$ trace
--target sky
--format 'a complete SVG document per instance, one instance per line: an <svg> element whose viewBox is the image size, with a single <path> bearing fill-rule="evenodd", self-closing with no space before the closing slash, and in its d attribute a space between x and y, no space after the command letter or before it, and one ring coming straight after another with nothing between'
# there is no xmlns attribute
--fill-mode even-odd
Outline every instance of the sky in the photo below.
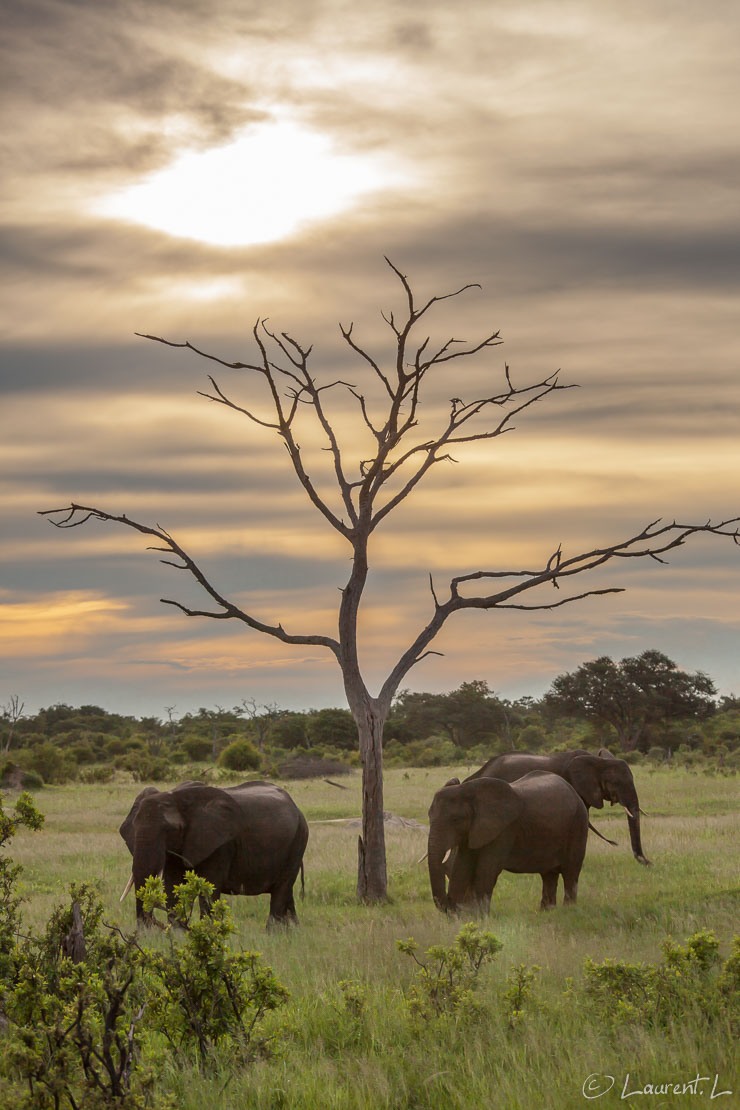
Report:
<svg viewBox="0 0 740 1110"><path fill-rule="evenodd" d="M161 564L132 530L100 522L62 533L37 513L76 501L166 528L194 555L217 587L259 618L296 632L333 634L349 549L307 502L273 433L202 397L210 372L236 402L267 417L266 399L254 377L139 338L136 332L189 342L229 362L255 358L252 330L259 317L309 347L316 380L365 386L368 369L341 340L340 321L385 366L393 359L393 337L381 314L403 310L404 294L384 255L406 274L420 300L478 282L481 287L437 306L431 337L473 340L499 328L505 344L439 371L425 400L424 417L444 416L450 396L472 397L481 380L502 382L506 361L518 385L561 371L560 382L577 384L522 414L512 433L456 451L456 462L438 466L376 534L361 630L362 661L373 692L431 615L430 574L441 589L455 574L543 565L560 543L566 555L623 539L657 518L696 524L740 515L738 328L740 222L737 195L740 10L727 0L702 7L680 0L467 0L460 4L386 0L364 7L341 0L120 0L5 0L2 10L3 162L0 232L3 272L0 426L0 705L17 694L30 711L58 702L95 705L138 716L239 704L243 698L294 709L345 704L334 657L319 648L291 648L230 622L190 619L158 599L204 604L182 574ZM478 678L503 697L539 696L556 676L602 654L618 658L658 648L687 670L708 672L722 693L740 692L740 549L727 539L699 537L661 563L622 563L578 588L625 586L627 591L544 612L457 613L404 684L415 690L449 690ZM363 432L345 391L332 391L333 420L350 457ZM329 491L331 475L309 424L302 433L319 482Z"/></svg>

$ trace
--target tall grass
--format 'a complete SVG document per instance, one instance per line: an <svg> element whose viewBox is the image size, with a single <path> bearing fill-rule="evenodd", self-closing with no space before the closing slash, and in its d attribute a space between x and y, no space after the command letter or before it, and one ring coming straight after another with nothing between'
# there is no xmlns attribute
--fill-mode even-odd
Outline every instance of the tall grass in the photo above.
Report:
<svg viewBox="0 0 740 1110"><path fill-rule="evenodd" d="M714 930L726 955L733 931L740 931L740 817L736 779L662 769L635 771L641 802L651 816L643 820L643 841L653 867L643 868L632 859L625 816L618 807L591 814L600 829L620 842L616 849L590 836L576 907L539 912L540 877L501 875L486 925L505 945L480 984L482 1016L469 1022L453 1017L427 1022L412 1016L404 999L415 973L413 962L397 950L395 940L413 936L422 948L452 942L463 921L438 914L431 902L425 865L417 862L426 847L424 830L389 828L387 835L391 901L386 906L362 907L355 902L357 828L319 822L360 814L359 775L345 780L347 791L314 780L286 784L312 825L306 857L306 899L298 904L300 928L266 933L267 897L230 899L240 947L259 950L291 993L291 1003L270 1018L275 1054L236 1072L226 1060L214 1061L214 1072L200 1075L192 1064L172 1069L165 1082L183 1110L297 1107L301 1110L494 1107L498 1110L569 1110L590 1105L581 1092L585 1079L595 1073L615 1076L614 1087L594 1105L616 1108L627 1072L632 1084L685 1082L697 1075L720 1075L720 1088L735 1092L716 1101L718 1107L740 1107L740 1079L732 1029L693 1017L666 1029L607 1028L589 1012L580 987L584 957L657 962L665 935L681 940L703 926ZM117 831L139 787L113 784L48 788L36 797L47 823L40 834L19 833L12 852L25 869L26 923L39 929L53 906L64 900L70 880L97 881L109 921L133 926L133 903L118 906L118 897L130 872L130 857ZM424 822L433 792L461 768L387 771L385 809ZM514 1029L506 1022L502 998L508 969L523 962L540 966L531 1007ZM337 983L349 979L360 983L364 1001L359 1016L347 1010ZM651 1108L691 1105L691 1096L641 1096L629 1101Z"/></svg>

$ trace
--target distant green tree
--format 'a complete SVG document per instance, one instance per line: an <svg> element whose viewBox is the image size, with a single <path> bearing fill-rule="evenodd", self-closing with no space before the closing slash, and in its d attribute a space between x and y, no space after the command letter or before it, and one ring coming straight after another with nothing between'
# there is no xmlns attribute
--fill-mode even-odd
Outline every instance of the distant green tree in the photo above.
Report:
<svg viewBox="0 0 740 1110"><path fill-rule="evenodd" d="M309 746L307 731L308 714L299 712L285 711L273 724L270 730L269 737L270 745L287 749L304 748Z"/></svg>
<svg viewBox="0 0 740 1110"><path fill-rule="evenodd" d="M462 683L458 689L439 694L402 691L396 699L386 730L387 737L405 742L424 739L442 732L456 747L469 748L495 735L506 731L507 713L503 703L493 694L485 680L475 680Z"/></svg>
<svg viewBox="0 0 740 1110"><path fill-rule="evenodd" d="M623 751L631 751L647 739L650 726L678 720L703 719L714 713L715 705L712 699L715 689L712 679L702 673L690 674L679 669L675 663L657 650L649 650L636 657L627 657L617 664L607 655L584 664L575 671L558 676L543 700L544 707L552 714L568 714L612 726Z"/></svg>
<svg viewBox="0 0 740 1110"><path fill-rule="evenodd" d="M350 710L338 708L326 708L309 713L307 720L306 731L310 746L324 746L353 751L357 749L357 728Z"/></svg>

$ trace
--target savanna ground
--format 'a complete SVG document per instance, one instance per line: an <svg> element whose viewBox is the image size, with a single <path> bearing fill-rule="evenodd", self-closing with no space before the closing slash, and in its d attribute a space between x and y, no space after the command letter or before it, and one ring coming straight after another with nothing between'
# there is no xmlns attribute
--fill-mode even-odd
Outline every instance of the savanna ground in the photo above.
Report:
<svg viewBox="0 0 740 1110"><path fill-rule="evenodd" d="M417 862L426 849L425 830L387 829L390 904L365 908L355 902L357 829L321 821L360 814L360 774L345 779L343 791L321 780L284 783L310 822L305 901L298 900L299 928L265 933L268 898L230 898L238 947L258 950L291 994L290 1002L267 1018L266 1031L273 1036L271 1055L242 1069L220 1059L208 1075L185 1062L170 1069L164 1082L181 1108L353 1110L416 1108L520 1110L566 1110L636 1104L644 1110L710 1103L726 1110L740 1107L740 1064L729 1023L707 1024L698 1011L662 1028L597 1021L582 991L584 958L660 963L662 940L669 935L681 942L701 928L713 930L726 957L733 934L740 931L740 813L737 778L639 766L634 772L643 809L643 842L653 867L638 866L630 853L626 820L619 806L592 814L600 830L620 842L616 849L590 835L577 906L539 913L540 877L502 874L484 925L502 941L503 949L481 973L477 996L483 1008L475 1016L413 1017L405 1001L417 973L413 961L397 949L396 940L414 937L422 954L432 944L451 944L466 919L443 917L430 902L426 865ZM133 928L133 898L122 906L117 901L130 873L130 857L117 830L140 787L132 783L48 787L35 796L47 822L39 833L18 832L11 853L24 868L25 924L41 930L53 906L65 901L71 880L98 883L108 920ZM424 822L432 794L453 774L469 774L469 767L388 770L384 806L393 813ZM530 999L516 1022L508 1020L503 994L509 969L522 963L539 967ZM646 1084L687 1083L698 1075L711 1077L692 1094L640 1094ZM337 984L349 980L359 984L346 995Z"/></svg>

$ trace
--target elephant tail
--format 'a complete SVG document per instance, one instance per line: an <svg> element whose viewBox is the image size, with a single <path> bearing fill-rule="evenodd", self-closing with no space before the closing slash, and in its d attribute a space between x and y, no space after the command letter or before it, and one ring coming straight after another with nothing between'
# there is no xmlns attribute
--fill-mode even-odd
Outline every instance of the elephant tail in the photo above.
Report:
<svg viewBox="0 0 740 1110"><path fill-rule="evenodd" d="M301 859L300 869L301 881L301 892L300 896L302 901L305 900L305 893L304 870L304 865Z"/></svg>
<svg viewBox="0 0 740 1110"><path fill-rule="evenodd" d="M613 846L617 846L617 842L607 838L596 829L589 819L588 824L588 828L603 840Z"/></svg>

